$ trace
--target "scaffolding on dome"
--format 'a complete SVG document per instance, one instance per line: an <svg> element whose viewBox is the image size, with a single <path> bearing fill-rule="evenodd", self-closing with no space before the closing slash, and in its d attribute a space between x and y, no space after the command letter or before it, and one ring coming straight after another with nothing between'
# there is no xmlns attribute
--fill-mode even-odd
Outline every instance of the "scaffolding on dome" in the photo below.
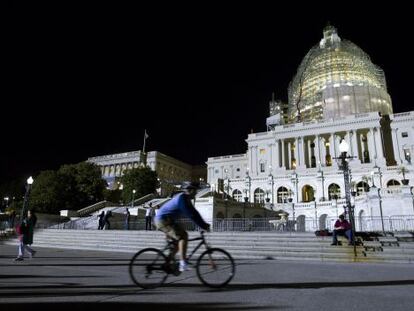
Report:
<svg viewBox="0 0 414 311"><path fill-rule="evenodd" d="M302 121L337 118L352 114L363 113L377 111L383 114L392 114L391 98L387 92L385 77L383 70L371 62L370 57L356 45L349 41L340 39L334 29L332 37L332 27L330 37L324 37L319 44L311 48L302 61L294 78L288 88L289 104L289 122Z"/></svg>

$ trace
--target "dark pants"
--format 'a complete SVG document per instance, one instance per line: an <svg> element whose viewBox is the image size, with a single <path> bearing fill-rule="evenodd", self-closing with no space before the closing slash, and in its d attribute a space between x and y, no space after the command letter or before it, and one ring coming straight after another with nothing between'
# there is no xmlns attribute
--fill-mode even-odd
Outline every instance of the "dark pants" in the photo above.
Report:
<svg viewBox="0 0 414 311"><path fill-rule="evenodd" d="M351 229L345 230L341 229L339 230L333 230L333 243L337 244L338 243L337 236L341 235L342 236L346 236L350 244L352 241L352 233Z"/></svg>
<svg viewBox="0 0 414 311"><path fill-rule="evenodd" d="M145 216L146 224L146 230L152 230L152 217L150 216Z"/></svg>

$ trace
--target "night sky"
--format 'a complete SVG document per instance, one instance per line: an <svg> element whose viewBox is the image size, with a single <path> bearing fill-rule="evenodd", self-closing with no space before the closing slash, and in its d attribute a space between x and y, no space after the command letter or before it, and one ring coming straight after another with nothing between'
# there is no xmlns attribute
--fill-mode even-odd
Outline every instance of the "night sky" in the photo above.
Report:
<svg viewBox="0 0 414 311"><path fill-rule="evenodd" d="M211 156L245 153L247 133L265 131L265 120L268 115L268 103L273 92L282 100L287 101L287 88L305 54L322 38L322 29L329 22L338 29L339 36L353 42L370 55L372 61L384 70L395 113L414 110L414 104L411 98L413 84L412 18L407 15L412 11L403 7L395 11L385 8L383 12L359 12L354 8L352 12L307 14L268 7L253 9L249 6L228 8L216 7L167 6L158 3L158 7L106 7L101 11L94 7L71 7L67 6L40 8L34 12L22 12L22 6L8 8L3 24L2 51L2 70L1 117L0 181L37 174L41 170L58 168L63 164L80 162L94 156L142 149L144 129L149 133L146 151L156 150L191 164L202 164Z"/></svg>

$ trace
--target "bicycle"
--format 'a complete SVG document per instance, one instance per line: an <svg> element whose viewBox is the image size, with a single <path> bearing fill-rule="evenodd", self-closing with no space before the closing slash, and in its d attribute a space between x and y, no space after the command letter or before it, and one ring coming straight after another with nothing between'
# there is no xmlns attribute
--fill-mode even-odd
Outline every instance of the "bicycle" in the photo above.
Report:
<svg viewBox="0 0 414 311"><path fill-rule="evenodd" d="M134 283L139 286L145 289L155 288L162 285L170 274L177 276L181 274L179 270L179 264L175 258L174 251L177 246L178 240L168 238L165 246L162 250L154 248L146 248L139 251L133 256L129 264L129 273ZM188 261L203 244L206 249L198 258L195 265L198 279L205 285L210 287L217 288L223 287L229 283L234 276L235 272L235 264L233 259L229 253L223 249L210 247L205 238L203 230L198 237L187 240L190 241L200 241L187 258Z"/></svg>

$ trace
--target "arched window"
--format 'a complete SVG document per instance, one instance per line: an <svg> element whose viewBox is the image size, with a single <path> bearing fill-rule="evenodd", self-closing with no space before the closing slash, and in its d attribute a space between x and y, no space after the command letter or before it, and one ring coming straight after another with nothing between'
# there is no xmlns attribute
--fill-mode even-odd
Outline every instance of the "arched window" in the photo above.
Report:
<svg viewBox="0 0 414 311"><path fill-rule="evenodd" d="M387 182L387 187L390 187L401 186L400 182L396 181L398 180L392 179L391 180Z"/></svg>
<svg viewBox="0 0 414 311"><path fill-rule="evenodd" d="M369 191L369 187L368 183L367 183L363 181L362 181L357 184L357 196L362 195L360 194L364 194L364 193Z"/></svg>
<svg viewBox="0 0 414 311"><path fill-rule="evenodd" d="M339 199L341 196L341 191L340 186L334 183L333 183L329 185L328 190L328 197L329 201L330 201L336 198Z"/></svg>
<svg viewBox="0 0 414 311"><path fill-rule="evenodd" d="M242 192L239 190L237 189L233 191L232 196L235 201L242 202Z"/></svg>
<svg viewBox="0 0 414 311"><path fill-rule="evenodd" d="M288 198L289 198L290 192L287 188L282 186L283 187L279 187L277 191L277 203L286 203Z"/></svg>
<svg viewBox="0 0 414 311"><path fill-rule="evenodd" d="M254 195L254 203L264 203L265 199L265 193L263 189L259 188L257 188L256 190L255 188Z"/></svg>
<svg viewBox="0 0 414 311"><path fill-rule="evenodd" d="M222 212L218 212L216 215L216 218L219 219L223 219L224 218L224 214Z"/></svg>
<svg viewBox="0 0 414 311"><path fill-rule="evenodd" d="M309 202L314 201L314 188L309 185L304 185L302 189L302 201L305 202Z"/></svg>

